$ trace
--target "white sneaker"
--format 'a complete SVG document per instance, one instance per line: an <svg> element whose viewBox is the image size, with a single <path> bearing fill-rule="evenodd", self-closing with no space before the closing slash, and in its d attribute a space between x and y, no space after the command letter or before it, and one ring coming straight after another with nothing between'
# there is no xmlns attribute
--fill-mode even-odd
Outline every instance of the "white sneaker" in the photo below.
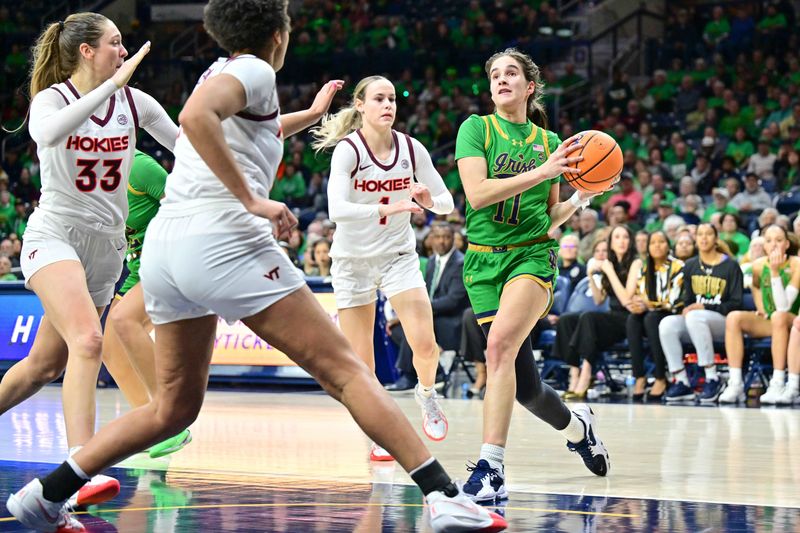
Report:
<svg viewBox="0 0 800 533"><path fill-rule="evenodd" d="M508 525L506 520L501 516L486 509L476 504L460 491L455 497L449 497L440 491L435 491L427 495L426 499L429 509L431 527L435 533L450 533L472 531L479 531L489 533L502 531L506 529Z"/></svg>
<svg viewBox="0 0 800 533"><path fill-rule="evenodd" d="M448 430L448 423L446 418L437 399L437 394L433 390L430 397L425 397L420 391L420 386L418 383L415 389L415 399L422 409L423 423L423 430L425 434L430 440L437 441L441 441L446 437Z"/></svg>
<svg viewBox="0 0 800 533"><path fill-rule="evenodd" d="M784 383L775 380L771 380L767 390L764 394L760 396L760 403L767 405L773 405L778 403L778 399L782 396L785 387Z"/></svg>
<svg viewBox="0 0 800 533"><path fill-rule="evenodd" d="M389 452L380 446L373 442L370 449L370 461L394 461L394 459Z"/></svg>
<svg viewBox="0 0 800 533"><path fill-rule="evenodd" d="M100 504L117 496L120 491L120 484L115 478L103 475L96 475L88 482L76 493L68 499L67 503L71 508L83 507Z"/></svg>
<svg viewBox="0 0 800 533"><path fill-rule="evenodd" d="M746 396L744 390L743 383L732 383L729 381L726 388L719 397L719 403L737 403L746 401Z"/></svg>
<svg viewBox="0 0 800 533"><path fill-rule="evenodd" d="M44 498L42 484L38 478L30 482L18 492L9 496L6 505L9 512L26 527L37 531L67 533L86 531L83 525L68 513L64 502L54 503Z"/></svg>
<svg viewBox="0 0 800 533"><path fill-rule="evenodd" d="M782 394L777 398L776 404L781 405L792 405L796 402L800 401L800 391L788 386L784 388L784 389Z"/></svg>
<svg viewBox="0 0 800 533"><path fill-rule="evenodd" d="M584 425L585 430L584 439L577 443L567 442L567 446L570 451L578 453L582 459L586 467L594 474L598 476L607 476L610 470L610 459L608 451L601 439L596 434L596 427L597 423L593 412L589 406L585 404L580 404L571 410L575 415Z"/></svg>

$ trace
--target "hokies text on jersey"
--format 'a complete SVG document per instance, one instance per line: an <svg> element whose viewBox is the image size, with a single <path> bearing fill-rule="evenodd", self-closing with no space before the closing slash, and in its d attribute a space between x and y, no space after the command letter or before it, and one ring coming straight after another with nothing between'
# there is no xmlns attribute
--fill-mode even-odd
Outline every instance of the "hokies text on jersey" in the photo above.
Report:
<svg viewBox="0 0 800 533"><path fill-rule="evenodd" d="M364 192L389 192L398 191L410 188L411 182L411 177L407 177L403 178L397 178L382 180L361 180L355 179L353 182L353 189Z"/></svg>
<svg viewBox="0 0 800 533"><path fill-rule="evenodd" d="M83 152L112 152L127 151L129 144L129 139L128 135L113 137L108 137L98 138L83 136L73 135L67 138L66 149L71 150L79 150Z"/></svg>

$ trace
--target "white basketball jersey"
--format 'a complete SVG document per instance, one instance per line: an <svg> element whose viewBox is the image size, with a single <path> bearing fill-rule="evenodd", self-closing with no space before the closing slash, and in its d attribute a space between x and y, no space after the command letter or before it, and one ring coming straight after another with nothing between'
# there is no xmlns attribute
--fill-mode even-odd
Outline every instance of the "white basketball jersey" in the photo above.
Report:
<svg viewBox="0 0 800 533"><path fill-rule="evenodd" d="M356 153L356 165L351 174L348 201L353 203L373 205L394 203L400 200L410 198L410 188L413 183L416 164L410 137L392 130L394 150L387 161L382 162L375 157L358 129L340 141L349 144ZM410 213L403 213L377 219L342 222L338 222L334 235L330 257L376 257L394 253L406 253L415 252L416 240L410 224Z"/></svg>
<svg viewBox="0 0 800 533"><path fill-rule="evenodd" d="M42 182L40 208L44 211L74 220L81 226L109 233L123 232L128 211L127 194L127 183L134 155L138 125L138 117L131 90L126 86L112 94L105 104L100 106L95 113L62 141L52 146L38 145ZM71 82L67 81L54 85L45 90L58 92L68 105L81 97Z"/></svg>
<svg viewBox="0 0 800 533"><path fill-rule="evenodd" d="M242 84L246 95L246 108L221 122L225 140L254 194L267 198L283 155L283 136L280 122L278 99L275 84L275 72L267 62L249 54L230 58L221 58L211 65L200 78L195 90L207 80L221 74L233 75ZM238 200L212 172L194 148L184 133L180 131L175 148L176 163L166 185L164 205L180 203L201 207L217 203L221 200L230 201L232 207L238 206L243 208Z"/></svg>

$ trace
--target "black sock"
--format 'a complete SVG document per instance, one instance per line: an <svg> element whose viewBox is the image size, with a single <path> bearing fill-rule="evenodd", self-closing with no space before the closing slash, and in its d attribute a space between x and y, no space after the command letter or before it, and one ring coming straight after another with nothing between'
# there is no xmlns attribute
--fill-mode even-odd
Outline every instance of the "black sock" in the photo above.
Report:
<svg viewBox="0 0 800 533"><path fill-rule="evenodd" d="M52 502L61 502L66 500L75 493L88 482L77 474L66 461L44 478L40 478L43 488L43 494L44 498Z"/></svg>
<svg viewBox="0 0 800 533"><path fill-rule="evenodd" d="M411 475L412 480L417 484L425 496L434 491L440 491L449 497L453 497L458 494L458 490L449 476L437 460L434 459L431 463L419 469Z"/></svg>

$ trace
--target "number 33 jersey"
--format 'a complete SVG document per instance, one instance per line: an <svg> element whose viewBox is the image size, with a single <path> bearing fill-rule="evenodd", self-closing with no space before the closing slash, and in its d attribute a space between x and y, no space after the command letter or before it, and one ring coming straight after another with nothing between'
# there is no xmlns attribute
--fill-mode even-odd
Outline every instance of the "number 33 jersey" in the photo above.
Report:
<svg viewBox="0 0 800 533"><path fill-rule="evenodd" d="M66 82L53 85L37 94L31 105L31 136L37 143L42 181L41 210L71 219L79 226L105 232L122 233L128 212L127 193L127 182L134 156L137 129L140 125L151 131L158 140L171 149L177 129L157 102L149 95L126 86L118 90L110 80L86 95L81 95L68 79ZM74 112L89 104L89 99L99 103L89 117ZM157 134L150 126L157 125Z"/></svg>

